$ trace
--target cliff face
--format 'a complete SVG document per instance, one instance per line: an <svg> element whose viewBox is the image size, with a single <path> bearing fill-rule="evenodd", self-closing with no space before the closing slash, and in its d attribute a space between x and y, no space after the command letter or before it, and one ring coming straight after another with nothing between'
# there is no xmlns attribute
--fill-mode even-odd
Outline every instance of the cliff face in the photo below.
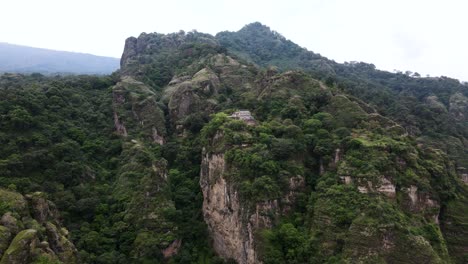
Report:
<svg viewBox="0 0 468 264"><path fill-rule="evenodd" d="M208 228L209 233L212 240L212 245L217 254L225 259L231 259L240 264L262 263L261 240L261 231L273 228L281 217L287 215L294 204L297 195L304 187L305 183L303 177L299 176L290 178L288 188L284 191L282 196L275 199L269 199L262 201L251 201L241 195L242 187L229 176L238 169L227 163L225 154L228 148L222 152L203 150L200 174L200 184L203 194L203 216ZM213 143L207 149L211 149L213 145L219 145L223 140L222 133L217 133L213 139Z"/></svg>
<svg viewBox="0 0 468 264"><path fill-rule="evenodd" d="M207 153L203 156L200 179L200 185L204 196L203 207L203 214L213 241L213 247L219 255L227 259L233 259L240 263L254 263L258 262L253 237L252 223L248 221L248 213L240 204L238 193L236 189L226 181L224 175L226 167L225 159L223 154L209 154Z"/></svg>
<svg viewBox="0 0 468 264"><path fill-rule="evenodd" d="M149 86L126 75L113 87L112 92L113 101L112 101L114 125L118 134L126 138L130 135L133 139L137 133L143 134L146 139L158 144L163 145L165 141L166 131L164 112L157 103L158 98L155 92Z"/></svg>
<svg viewBox="0 0 468 264"><path fill-rule="evenodd" d="M164 208L177 211L180 207L177 195L171 196L164 191L174 183L173 175L185 173L200 164L199 181L203 198L201 210L209 235L209 244L218 256L242 264L280 262L328 262L337 255L349 262L411 262L411 251L415 251L414 258L426 263L441 263L450 259L441 226L452 232L458 225L447 224L447 219L454 216L452 209L445 213L444 194L439 188L452 188L456 183L438 182L442 178L453 180L456 169L443 153L438 152L432 145L417 144L411 135L420 134L422 130L415 123L401 125L364 101L341 90L331 77L347 69L318 55L303 50L261 25L255 24L238 33L246 38L260 29L262 38L271 38L265 47L273 49L275 54L291 49L289 59L300 58L301 62L281 65L286 70L288 66L305 65L305 70L329 76L325 83L299 71L280 72L273 67L262 70L238 58L243 58L264 65L278 57L255 51L263 40L248 42L233 38L232 33L221 33L216 38L202 33L145 34L127 40L121 62L121 80L113 89L113 115L116 132L125 139L122 163L115 191L127 201L126 210L128 223L136 222L138 227L148 230L156 237L157 247L165 258L175 255L187 245L178 230L181 225L165 214ZM454 94L449 98L427 95L421 101L435 115L449 115L458 120L464 120L466 99L463 94ZM187 167L177 150L202 147L200 160ZM177 162L152 157L153 144L161 145L162 151L176 156ZM145 232L138 231L136 247L139 257L145 257ZM243 109L251 115L253 122L246 123L232 112ZM236 57L229 56L221 45L226 45ZM373 69L359 63L354 68ZM129 192L136 185L141 190ZM136 214L140 219L131 219Z"/></svg>
<svg viewBox="0 0 468 264"><path fill-rule="evenodd" d="M263 263L259 257L259 235L262 230L272 228L277 222L280 216L288 212L288 206L294 203L298 191L304 187L304 182L302 177L294 177L289 179L290 183L289 188L281 198L252 203L241 198L239 194L239 186L231 182L227 177L229 170L223 153L215 153L205 152L202 157L202 162L200 178L200 184L203 194L203 215L212 239L214 250L222 257L226 259L234 259L237 263L242 264ZM279 207L280 201L284 203L284 208Z"/></svg>
<svg viewBox="0 0 468 264"><path fill-rule="evenodd" d="M304 50L263 26L255 23L238 34L222 33L217 38L203 33L145 34L127 40L122 58L120 75L108 77L69 77L42 82L43 76L24 77L8 75L0 78L0 109L0 183L27 194L42 189L51 193L72 233L70 239L62 227L58 210L43 194L21 195L15 191L0 190L0 261L14 263L45 262L77 263L75 242L85 263L187 263L194 262L219 263L231 260L238 263L450 263L451 258L463 264L466 251L466 187L456 176L467 176L463 130L466 119L466 92L461 84L442 79L413 78L376 71L372 66L360 63L341 65ZM10 89L23 80L28 90ZM261 68L278 63L280 67ZM378 85L368 78L378 78ZM433 133L423 134L429 127Z"/></svg>
<svg viewBox="0 0 468 264"><path fill-rule="evenodd" d="M241 263L271 262L276 253L271 253L270 237L281 236L284 228L292 228L281 223L280 219L290 219L299 210L307 211L304 225L315 239L314 246L320 253L309 258L299 255L308 261L322 262L336 254L336 250L341 250L343 258L351 262L369 261L380 262L408 261L410 253L414 250L418 252L416 259L429 263L442 263L448 261L449 255L440 227L441 211L441 198L429 179L439 172L444 177L454 179L455 169L439 151L410 144L408 133L396 123L374 112L371 107L346 96L330 94L325 86L294 72L261 76L254 87L260 106L264 100L285 100L292 109L303 109L303 93L312 93L317 99L326 101L320 107L325 111L302 123L302 132L289 120L278 119L269 123L257 121L253 125L237 118L235 113L229 116L221 114L215 115L202 133L206 140L200 175L200 184L203 194L203 215L212 239L213 248L221 257ZM345 138L339 145L327 139L326 126L333 123L343 131L334 136ZM295 150L293 146L295 139L311 140L314 151ZM301 209L301 199L305 193L310 194L307 209ZM312 192L307 187L307 181L317 181ZM431 232L437 239L431 239L426 232ZM275 238L274 243L287 238ZM352 132L346 132L345 127L352 128ZM294 89L286 89L292 82ZM281 261L289 261L285 256ZM295 244L298 249L303 245Z"/></svg>
<svg viewBox="0 0 468 264"><path fill-rule="evenodd" d="M175 34L143 34L136 38L127 39L121 62L121 73L120 80L112 89L112 103L115 131L123 139L121 160L113 195L122 203L124 219L122 221L132 228L136 234L132 252L133 257L144 259L158 257L169 258L177 254L184 246L183 235L179 230L176 222L181 221L176 202L168 191L171 179L168 163L163 157L154 155L154 149L166 149L166 142L169 150L177 138L184 139L195 131L199 131L210 115L220 109L220 104L227 101L224 94L227 89L245 90L252 81L252 73L243 65L223 54L218 54L218 45L212 36L199 33L188 33L180 32ZM231 245L219 246L220 252L229 252L219 255L229 258L239 256L253 264L257 259L252 253L242 253L240 245L244 243L244 230L240 224L237 228L225 226L229 231L221 235L213 236ZM229 216L236 217L244 217L238 200L235 214ZM233 202L237 199L234 194L225 194L233 196ZM253 234L250 234L251 240L253 251ZM176 217L169 212L177 212ZM214 204L213 211L218 210ZM156 252L151 248L158 247Z"/></svg>

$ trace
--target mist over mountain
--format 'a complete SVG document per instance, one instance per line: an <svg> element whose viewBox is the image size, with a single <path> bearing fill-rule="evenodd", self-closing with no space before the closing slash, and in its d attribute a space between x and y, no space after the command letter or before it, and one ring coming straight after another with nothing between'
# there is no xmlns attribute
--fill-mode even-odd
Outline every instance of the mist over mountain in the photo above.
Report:
<svg viewBox="0 0 468 264"><path fill-rule="evenodd" d="M46 74L58 73L73 74L109 74L119 69L119 59L115 58L99 56L88 54L53 50L30 47L5 43L0 43L0 72L30 73L36 72Z"/></svg>

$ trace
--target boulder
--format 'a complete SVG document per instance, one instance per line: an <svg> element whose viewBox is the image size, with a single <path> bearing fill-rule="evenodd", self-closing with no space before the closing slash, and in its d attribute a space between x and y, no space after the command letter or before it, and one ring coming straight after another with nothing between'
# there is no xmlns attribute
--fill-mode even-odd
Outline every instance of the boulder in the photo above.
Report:
<svg viewBox="0 0 468 264"><path fill-rule="evenodd" d="M37 235L37 231L32 229L27 229L18 233L13 240L8 248L3 255L1 259L0 264L18 264L31 263L34 257L35 250L39 242Z"/></svg>

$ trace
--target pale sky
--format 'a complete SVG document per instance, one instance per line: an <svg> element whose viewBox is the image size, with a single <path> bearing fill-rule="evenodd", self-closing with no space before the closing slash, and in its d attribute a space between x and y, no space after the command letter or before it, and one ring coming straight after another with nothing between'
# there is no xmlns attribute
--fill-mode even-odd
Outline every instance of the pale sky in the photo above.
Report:
<svg viewBox="0 0 468 264"><path fill-rule="evenodd" d="M223 30L236 31L246 24L257 21L263 23L299 45L338 62L351 61L362 61L375 64L377 68L390 71L397 69L403 71L408 70L425 75L438 76L443 75L468 81L468 0L282 0L239 0L235 1L215 0L133 0L129 1L113 0L0 0L0 42L4 42L44 48L81 52L106 56L119 57L122 53L125 39L130 36L137 36L142 32L172 33L181 30L189 31L195 29L200 32L215 34Z"/></svg>

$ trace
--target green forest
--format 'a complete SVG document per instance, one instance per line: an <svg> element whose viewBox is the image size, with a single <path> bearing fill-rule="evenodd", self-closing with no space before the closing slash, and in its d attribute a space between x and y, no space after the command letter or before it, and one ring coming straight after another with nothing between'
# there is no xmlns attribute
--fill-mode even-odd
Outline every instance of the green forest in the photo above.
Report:
<svg viewBox="0 0 468 264"><path fill-rule="evenodd" d="M221 32L214 36L194 31L168 34L146 33L127 39L119 70L110 75L45 76L38 73L28 74L3 73L0 77L0 264L15 263L240 263L467 263L468 256L468 84L448 77L423 77L415 73L390 73L363 62L338 63L302 48L261 23L252 23L237 32Z"/></svg>

